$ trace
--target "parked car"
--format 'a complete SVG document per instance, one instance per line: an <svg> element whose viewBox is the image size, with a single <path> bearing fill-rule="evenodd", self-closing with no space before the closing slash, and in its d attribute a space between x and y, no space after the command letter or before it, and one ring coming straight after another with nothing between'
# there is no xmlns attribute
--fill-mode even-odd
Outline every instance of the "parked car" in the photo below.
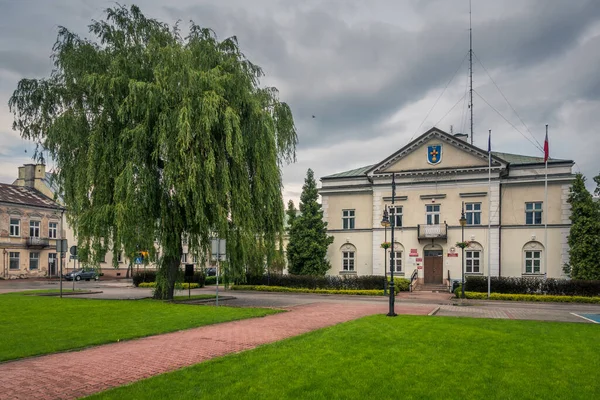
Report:
<svg viewBox="0 0 600 400"><path fill-rule="evenodd" d="M95 270L91 269L85 270L87 269L79 269L77 270L76 270L66 274L65 277L66 280L73 280L77 281L84 280L89 281L93 279L97 281L99 278L99 276Z"/></svg>
<svg viewBox="0 0 600 400"><path fill-rule="evenodd" d="M206 276L216 276L216 272L217 272L215 267L210 267L206 269Z"/></svg>

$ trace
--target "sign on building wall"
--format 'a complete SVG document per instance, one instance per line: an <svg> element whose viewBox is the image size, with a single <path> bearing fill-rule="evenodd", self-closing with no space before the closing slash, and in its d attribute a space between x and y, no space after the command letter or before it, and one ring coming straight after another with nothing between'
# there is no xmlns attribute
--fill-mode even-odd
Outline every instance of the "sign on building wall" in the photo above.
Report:
<svg viewBox="0 0 600 400"><path fill-rule="evenodd" d="M418 253L417 249L410 249L410 251L409 256L412 257L418 257Z"/></svg>

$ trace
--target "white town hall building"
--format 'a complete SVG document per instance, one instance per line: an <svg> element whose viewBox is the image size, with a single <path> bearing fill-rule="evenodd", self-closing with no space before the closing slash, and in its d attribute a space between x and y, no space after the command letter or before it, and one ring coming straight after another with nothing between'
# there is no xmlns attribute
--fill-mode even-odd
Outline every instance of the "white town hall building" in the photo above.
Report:
<svg viewBox="0 0 600 400"><path fill-rule="evenodd" d="M396 255L395 275L410 277L416 269L419 283L448 284L448 280L461 279L461 249L456 244L461 241L461 209L464 204L467 223L464 229L465 242L469 242L464 254L466 275L487 275L490 268L492 276L533 276L564 277L563 267L568 261L567 237L570 226L570 207L567 201L570 185L574 178L571 160L548 159L548 201L545 205L545 169L544 158L492 152L491 171L491 186L488 180L488 152L466 142L463 135L451 135L436 128L432 128L379 163L321 178L322 186L320 190L324 219L328 224L328 233L335 238L327 251L331 265L330 274L384 275L384 250L380 244L391 239L390 231L381 225L384 208L391 205L391 179L395 173L396 199L390 217L396 221L394 248ZM488 218L491 212L491 240L488 242ZM389 275L389 249L387 255L387 271ZM547 228L547 240L545 244L545 224ZM492 259L488 266L488 251Z"/></svg>

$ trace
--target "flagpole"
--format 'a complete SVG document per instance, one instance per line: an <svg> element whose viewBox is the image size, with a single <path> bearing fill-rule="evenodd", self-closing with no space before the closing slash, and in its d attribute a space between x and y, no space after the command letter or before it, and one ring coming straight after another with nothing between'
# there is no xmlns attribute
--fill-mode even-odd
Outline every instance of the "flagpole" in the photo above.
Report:
<svg viewBox="0 0 600 400"><path fill-rule="evenodd" d="M549 154L548 131L548 124L546 124L546 134L544 146L545 175L545 186L544 209L544 271L544 278L547 278L547 260L548 256L547 235L547 223L549 215L548 198L548 162Z"/></svg>
<svg viewBox="0 0 600 400"><path fill-rule="evenodd" d="M488 291L487 296L489 300L491 291L491 216L492 212L491 207L492 203L491 198L491 190L492 192L491 183L491 156L492 158L491 149L491 129L489 130L488 145L488 161L489 165L488 172L488 182L489 186L488 205L488 260L487 264L488 268Z"/></svg>

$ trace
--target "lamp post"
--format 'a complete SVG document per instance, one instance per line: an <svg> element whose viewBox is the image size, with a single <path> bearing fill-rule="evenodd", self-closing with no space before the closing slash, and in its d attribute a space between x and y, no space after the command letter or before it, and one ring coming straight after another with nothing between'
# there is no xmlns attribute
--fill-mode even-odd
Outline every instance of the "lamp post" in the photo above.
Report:
<svg viewBox="0 0 600 400"><path fill-rule="evenodd" d="M384 243L387 243L387 227L390 226L389 214L388 213L387 206L385 206L382 221L381 219L381 224L384 228ZM384 246L384 295L387 295L387 250Z"/></svg>
<svg viewBox="0 0 600 400"><path fill-rule="evenodd" d="M464 293L465 289L464 290L465 280L465 268L464 245L464 228L467 222L465 217L464 208L464 201L462 202L461 217L459 221L461 226L462 236L461 242L463 245L461 246L462 250L462 268L461 291L461 298L464 299L465 295Z"/></svg>
<svg viewBox="0 0 600 400"><path fill-rule="evenodd" d="M391 220L390 226L391 230L391 240L390 263L390 273L389 296L389 310L387 316L392 317L396 316L395 309L395 290L394 277L393 270L392 265L396 266L394 262L395 258L395 252L393 247L394 243L394 237L395 215ZM392 177L392 194L391 207L394 207L396 186L395 179L395 175L393 172Z"/></svg>

